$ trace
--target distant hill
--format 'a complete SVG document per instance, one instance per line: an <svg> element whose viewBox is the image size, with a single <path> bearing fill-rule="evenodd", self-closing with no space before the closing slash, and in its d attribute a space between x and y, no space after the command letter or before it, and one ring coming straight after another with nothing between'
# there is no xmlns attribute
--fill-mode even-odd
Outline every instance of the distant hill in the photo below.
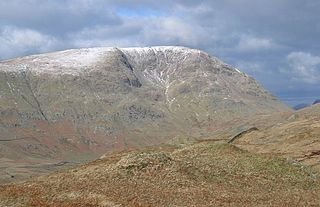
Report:
<svg viewBox="0 0 320 207"><path fill-rule="evenodd" d="M299 110L307 107L311 105L310 104L304 103L300 104L299 104L293 107L294 110Z"/></svg>
<svg viewBox="0 0 320 207"><path fill-rule="evenodd" d="M313 105L316 104L320 103L320 99L318 99L314 101L313 104Z"/></svg>
<svg viewBox="0 0 320 207"><path fill-rule="evenodd" d="M299 110L310 106L313 105L320 103L320 99L316 99L318 100L315 100L312 104L304 103L299 104L293 107L294 110Z"/></svg>

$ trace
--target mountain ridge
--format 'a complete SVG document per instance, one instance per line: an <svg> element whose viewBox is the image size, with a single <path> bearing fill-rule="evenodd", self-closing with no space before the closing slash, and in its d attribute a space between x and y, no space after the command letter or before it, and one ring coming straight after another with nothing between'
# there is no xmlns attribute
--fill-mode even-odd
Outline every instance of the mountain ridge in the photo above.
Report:
<svg viewBox="0 0 320 207"><path fill-rule="evenodd" d="M243 121L262 114L290 111L290 109L279 101L252 78L202 51L183 47L171 47L125 48L93 48L77 49L24 57L0 62L0 113L1 117L0 140L13 140L0 143L2 149L0 153L6 163L21 160L22 164L27 160L32 163L36 158L44 159L49 162L71 161L69 157L75 157L75 162L86 154L96 157L106 152L155 145L181 139L203 139L214 136L233 127L240 125Z"/></svg>

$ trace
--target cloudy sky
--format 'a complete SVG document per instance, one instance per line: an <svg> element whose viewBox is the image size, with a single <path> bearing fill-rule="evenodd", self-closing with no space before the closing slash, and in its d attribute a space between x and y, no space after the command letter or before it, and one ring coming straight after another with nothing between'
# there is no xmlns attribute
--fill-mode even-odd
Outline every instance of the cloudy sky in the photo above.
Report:
<svg viewBox="0 0 320 207"><path fill-rule="evenodd" d="M0 0L0 60L12 58L25 55L72 48L103 46L143 46L166 45L178 45L201 49L212 55L216 56L254 77L266 88L282 100L291 105L306 102L311 102L320 96L320 0L314 0L222 0L163 0L159 1L142 0Z"/></svg>

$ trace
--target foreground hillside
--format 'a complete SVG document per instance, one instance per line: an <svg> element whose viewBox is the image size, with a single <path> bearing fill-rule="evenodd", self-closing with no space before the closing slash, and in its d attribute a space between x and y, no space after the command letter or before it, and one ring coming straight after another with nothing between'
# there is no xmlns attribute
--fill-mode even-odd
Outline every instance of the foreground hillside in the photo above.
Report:
<svg viewBox="0 0 320 207"><path fill-rule="evenodd" d="M290 111L291 110L280 102L253 79L245 74L202 51L183 47L152 47L148 48L99 48L77 49L24 57L0 62L0 168L0 183L15 181L51 171L68 165L72 165L96 158L106 152L156 145L185 138L198 140L219 135L238 125L254 116Z"/></svg>
<svg viewBox="0 0 320 207"><path fill-rule="evenodd" d="M294 162L298 162L310 166L320 172L320 105L317 104L286 116L272 125L267 127L259 127L259 129L244 134L233 142L239 147L256 153L269 154L284 157Z"/></svg>
<svg viewBox="0 0 320 207"><path fill-rule="evenodd" d="M212 142L204 142L180 149L172 149L164 147L156 149L142 150L123 153L109 154L96 161L77 168L28 181L23 183L1 186L0 197L0 206L115 206L231 206L320 206L320 183L319 176L310 170L299 165L292 165L281 159L252 154L231 145Z"/></svg>

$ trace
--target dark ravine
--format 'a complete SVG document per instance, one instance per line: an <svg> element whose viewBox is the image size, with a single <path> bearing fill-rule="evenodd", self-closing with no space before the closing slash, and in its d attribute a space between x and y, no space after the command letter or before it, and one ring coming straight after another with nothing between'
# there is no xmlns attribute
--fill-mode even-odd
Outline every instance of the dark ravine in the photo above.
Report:
<svg viewBox="0 0 320 207"><path fill-rule="evenodd" d="M7 140L19 137L34 137L34 139L25 139L12 142L0 142L0 163L27 162L31 164L42 159L58 162L62 160L77 161L87 156L96 157L106 152L160 144L182 138L202 140L220 134L232 126L236 126L254 116L290 111L288 107L277 100L274 96L264 89L252 78L202 51L183 47L150 47L146 48L99 48L77 49L18 58L0 62L0 140Z"/></svg>

